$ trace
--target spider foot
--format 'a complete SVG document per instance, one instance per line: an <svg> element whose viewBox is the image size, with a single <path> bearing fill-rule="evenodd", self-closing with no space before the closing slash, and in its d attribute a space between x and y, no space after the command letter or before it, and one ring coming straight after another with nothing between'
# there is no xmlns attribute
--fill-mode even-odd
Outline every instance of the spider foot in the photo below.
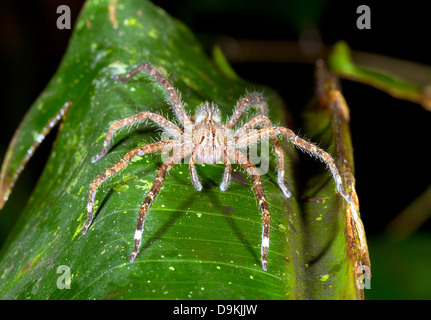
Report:
<svg viewBox="0 0 431 320"><path fill-rule="evenodd" d="M115 75L114 74L113 79L124 83L125 81L126 83L129 79L129 77L125 76Z"/></svg>
<svg viewBox="0 0 431 320"><path fill-rule="evenodd" d="M88 221L84 226L81 232L84 236L87 232L91 223L92 222L88 223Z"/></svg>
<svg viewBox="0 0 431 320"><path fill-rule="evenodd" d="M219 188L221 191L226 191L228 186L228 183L222 183Z"/></svg>
<svg viewBox="0 0 431 320"><path fill-rule="evenodd" d="M137 252L133 251L130 258L130 262L134 262Z"/></svg>
<svg viewBox="0 0 431 320"><path fill-rule="evenodd" d="M356 205L354 201L350 198L348 194L344 191L342 182L341 177L340 175L336 175L335 178L336 184L336 188L339 194L354 208L356 207Z"/></svg>
<svg viewBox="0 0 431 320"><path fill-rule="evenodd" d="M102 152L98 154L92 158L91 157L91 162L94 163L96 162L106 154L105 152Z"/></svg>
<svg viewBox="0 0 431 320"><path fill-rule="evenodd" d="M280 186L279 186L286 198L290 198L292 195L291 193L284 184L280 184Z"/></svg>
<svg viewBox="0 0 431 320"><path fill-rule="evenodd" d="M137 229L135 232L134 241L135 239L135 246L130 258L130 262L133 262L135 259L138 252L141 241L142 234L142 230Z"/></svg>
<svg viewBox="0 0 431 320"><path fill-rule="evenodd" d="M137 247L136 246L136 239L135 242L135 248L131 254L130 258L130 262L134 262L138 252L139 248ZM138 245L139 247L139 244Z"/></svg>
<svg viewBox="0 0 431 320"><path fill-rule="evenodd" d="M196 181L193 181L193 185L195 189L195 190L200 191L202 191L202 184L201 186L200 182Z"/></svg>
<svg viewBox="0 0 431 320"><path fill-rule="evenodd" d="M267 271L267 254L269 246L269 240L268 236L264 236L262 240L261 251L261 255L262 267L264 271Z"/></svg>
<svg viewBox="0 0 431 320"><path fill-rule="evenodd" d="M266 260L262 260L262 267L264 271L267 271L267 261Z"/></svg>

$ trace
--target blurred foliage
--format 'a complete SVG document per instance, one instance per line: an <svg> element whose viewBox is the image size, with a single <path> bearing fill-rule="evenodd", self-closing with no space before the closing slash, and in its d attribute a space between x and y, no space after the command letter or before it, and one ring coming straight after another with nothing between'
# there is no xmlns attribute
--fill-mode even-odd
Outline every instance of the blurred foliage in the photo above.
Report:
<svg viewBox="0 0 431 320"><path fill-rule="evenodd" d="M335 46L329 58L329 63L331 71L341 77L364 83L384 91L399 99L403 99L417 103L423 106L426 110L431 111L431 94L429 93L431 80L431 69L430 67L397 60L387 57L380 57L369 54L364 57L359 55L359 59L362 58L363 63L370 66L362 66L353 60L351 50L346 42L340 40ZM405 79L397 73L404 69L409 69L409 74L414 73L417 79L421 75L426 79L425 83L415 83L413 80Z"/></svg>
<svg viewBox="0 0 431 320"><path fill-rule="evenodd" d="M388 300L392 299L421 300L427 300L431 299L431 276L429 270L431 263L431 256L429 253L431 249L431 238L429 233L419 232L407 238L400 241L392 241L389 237L381 236L368 237L368 242L373 253L372 257L373 277L371 281L371 288L365 292L366 298L375 300L376 299Z"/></svg>

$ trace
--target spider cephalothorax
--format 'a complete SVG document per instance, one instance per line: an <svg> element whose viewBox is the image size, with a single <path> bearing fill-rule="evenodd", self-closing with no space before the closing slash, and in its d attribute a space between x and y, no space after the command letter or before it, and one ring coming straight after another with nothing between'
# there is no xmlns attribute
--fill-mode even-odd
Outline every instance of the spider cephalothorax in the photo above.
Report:
<svg viewBox="0 0 431 320"><path fill-rule="evenodd" d="M103 173L91 183L87 208L88 218L82 232L87 233L93 219L94 201L97 188L107 179L128 165L135 156L169 150L173 150L156 173L156 178L141 207L134 238L135 244L130 260L134 261L139 250L145 218L151 205L161 188L167 171L184 158L189 157L189 167L192 183L196 190L200 191L202 187L197 175L195 165L197 160L201 163L217 163L223 159L225 167L223 178L220 187L222 191L226 190L230 182L232 162L240 165L251 175L253 182L253 189L258 202L263 220L261 251L262 268L267 271L267 254L269 245L270 215L259 172L243 151L250 145L259 141L270 139L277 157L278 176L276 181L286 197L291 195L284 182L284 153L276 136L281 135L298 148L315 156L325 163L329 167L339 192L354 208L354 203L343 190L341 179L333 159L329 154L311 143L297 136L289 128L274 126L266 115L266 103L263 97L259 95L248 95L239 100L232 115L225 125L221 123L221 114L217 106L206 102L198 108L194 118L188 116L184 109L180 96L169 81L148 63L143 63L124 76L114 76L117 80L125 82L139 72L144 71L157 81L167 91L168 99L183 129L156 113L148 112L142 112L133 116L113 123L109 129L101 152L91 159L93 163L106 154L115 131L129 125L143 122L150 119L170 135L170 139L148 144L129 152L117 163ZM234 132L235 127L246 110L252 106L257 106L261 113L247 122Z"/></svg>
<svg viewBox="0 0 431 320"><path fill-rule="evenodd" d="M195 124L192 131L192 143L194 148L193 155L202 163L211 163L216 164L223 156L226 135L224 127L220 125L221 119L220 111L217 106L206 103L198 109L195 116Z"/></svg>

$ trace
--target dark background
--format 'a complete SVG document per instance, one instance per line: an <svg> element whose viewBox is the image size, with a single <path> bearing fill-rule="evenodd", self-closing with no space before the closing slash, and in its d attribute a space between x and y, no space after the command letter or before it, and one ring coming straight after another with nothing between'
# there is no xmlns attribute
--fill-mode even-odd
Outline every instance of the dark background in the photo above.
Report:
<svg viewBox="0 0 431 320"><path fill-rule="evenodd" d="M357 187L362 215L368 238L373 271L372 288L366 292L366 297L378 299L431 299L431 277L429 273L431 258L431 224L429 220L413 235L401 241L391 241L386 237L387 225L431 184L431 170L428 152L431 120L431 114L416 104L396 99L369 86L344 80L341 85L351 111L351 127L354 150ZM419 2L410 1L400 5L353 1L221 0L217 1L203 0L171 1L152 1L192 29L208 52L220 36L228 36L239 39L297 41L305 29L317 29L324 44L332 45L339 40L346 40L353 50L371 52L425 64L431 66L429 11ZM30 1L0 1L0 60L1 80L0 159L4 157L9 141L29 107L44 88L55 72L66 49L72 30L60 30L56 28L57 7L64 3L71 8L73 22L77 19L83 0L48 0ZM286 62L249 62L233 63L233 67L239 75L249 80L275 88L282 95L295 118L310 98L313 88L313 64L291 63L287 58ZM4 210L0 214L0 246L6 237L26 203L47 159L55 133L49 135L23 172ZM356 23L358 16L356 8L363 3L371 8L371 30L357 30Z"/></svg>

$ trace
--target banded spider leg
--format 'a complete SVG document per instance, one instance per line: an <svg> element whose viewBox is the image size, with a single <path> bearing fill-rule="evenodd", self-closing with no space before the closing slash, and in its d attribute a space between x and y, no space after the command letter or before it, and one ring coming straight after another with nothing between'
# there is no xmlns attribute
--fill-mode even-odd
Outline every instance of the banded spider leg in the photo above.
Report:
<svg viewBox="0 0 431 320"><path fill-rule="evenodd" d="M175 124L158 114L149 112L141 112L141 113L125 119L114 122L109 128L107 135L105 139L102 151L92 158L91 160L93 163L97 161L102 157L105 156L109 149L109 146L113 138L114 132L128 125L141 123L148 119L152 120L155 123L161 127L169 134L177 139L181 139L182 134L182 130L178 128Z"/></svg>
<svg viewBox="0 0 431 320"><path fill-rule="evenodd" d="M238 150L232 149L228 149L228 155L244 168L246 172L250 174L252 178L253 182L253 188L261 213L263 221L262 228L261 256L262 267L264 271L267 271L267 256L269 245L270 221L270 214L267 201L263 190L261 177L257 169L250 160L245 154Z"/></svg>
<svg viewBox="0 0 431 320"><path fill-rule="evenodd" d="M355 207L355 203L347 194L343 189L342 182L340 175L333 159L330 154L329 154L312 143L305 140L296 135L292 130L284 127L266 127L244 135L238 138L237 143L237 148L244 148L251 143L265 139L266 139L272 136L281 134L287 138L289 142L302 151L314 156L327 165L330 170L336 185L338 191L349 204Z"/></svg>
<svg viewBox="0 0 431 320"><path fill-rule="evenodd" d="M142 71L148 74L164 88L168 95L168 102L172 107L177 117L180 121L183 126L186 130L191 129L192 123L190 119L184 109L181 98L180 94L176 91L172 84L156 69L148 63L144 62L132 70L124 76L115 75L114 78L119 81L123 82L127 82L134 76Z"/></svg>
<svg viewBox="0 0 431 320"><path fill-rule="evenodd" d="M240 100L235 108L234 112L230 119L226 125L226 128L233 129L247 109L255 104L260 107L261 115L250 120L234 133L234 137L239 137L263 123L264 127L273 127L272 123L266 115L267 111L267 104L265 98L259 95L252 95L244 97ZM284 177L284 152L276 136L271 136L270 139L277 157L277 179L279 187L287 198L291 198L291 193L285 184Z"/></svg>
<svg viewBox="0 0 431 320"><path fill-rule="evenodd" d="M139 149L135 149L127 153L122 159L92 181L90 188L89 197L87 207L87 221L82 230L82 234L85 234L88 230L92 222L93 218L94 203L97 190L101 184L111 177L116 173L128 166L136 155L143 155L151 153L160 152L170 147L174 147L180 144L175 140L167 140L145 145Z"/></svg>
<svg viewBox="0 0 431 320"><path fill-rule="evenodd" d="M185 149L181 147L181 151L175 150L172 155L167 159L165 161L159 169L156 175L156 178L153 184L144 201L140 210L139 215L137 226L135 232L134 239L135 243L134 248L129 261L133 262L139 250L141 242L142 235L144 224L149 208L159 192L163 184L166 173L176 164L180 162L182 159L190 154L192 150L191 148Z"/></svg>

